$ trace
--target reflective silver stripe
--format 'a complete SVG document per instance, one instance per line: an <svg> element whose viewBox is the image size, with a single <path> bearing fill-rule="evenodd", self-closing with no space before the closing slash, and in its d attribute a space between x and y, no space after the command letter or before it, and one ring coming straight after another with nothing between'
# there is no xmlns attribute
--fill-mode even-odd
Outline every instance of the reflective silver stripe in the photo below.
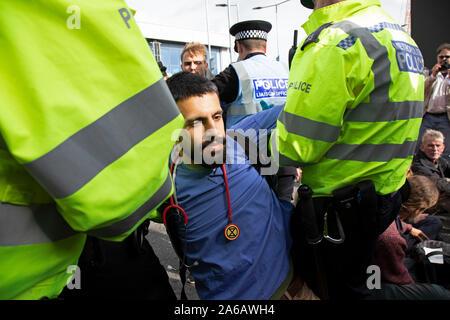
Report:
<svg viewBox="0 0 450 320"><path fill-rule="evenodd" d="M422 118L423 101L405 101L401 102L392 102L384 103L381 107L379 103L362 103L356 108L344 116L345 121L362 122L378 122L387 121L406 120L416 118Z"/></svg>
<svg viewBox="0 0 450 320"><path fill-rule="evenodd" d="M417 141L406 141L402 144L363 144L359 145L343 144L336 144L329 150L324 158L342 160L349 160L365 162L387 162L393 159L405 159L410 156L414 155L415 147Z"/></svg>
<svg viewBox="0 0 450 320"><path fill-rule="evenodd" d="M243 115L254 114L262 111L262 106L258 103L253 103L253 88L251 84L250 77L242 62L238 62L231 65L235 68L240 80L243 101L243 105L233 105L229 106L227 111L227 115Z"/></svg>
<svg viewBox="0 0 450 320"><path fill-rule="evenodd" d="M79 131L48 153L24 166L41 185L55 198L66 198L80 189L106 167L121 157L137 144L152 134L178 116L179 112L165 81L162 79L151 86L125 101L93 123Z"/></svg>
<svg viewBox="0 0 450 320"><path fill-rule="evenodd" d="M339 28L350 35L356 38L359 38L369 57L374 60L372 67L372 70L374 74L374 89L370 95L370 103L380 103L380 108L384 107L381 103L389 103L389 87L391 83L390 68L391 64L389 58L387 48L381 45L368 29L349 21L343 21L330 26L333 28Z"/></svg>
<svg viewBox="0 0 450 320"><path fill-rule="evenodd" d="M254 114L259 112L262 111L262 107L259 102L258 104L250 103L251 104L235 105L229 106L227 111L227 115L245 115Z"/></svg>
<svg viewBox="0 0 450 320"><path fill-rule="evenodd" d="M113 238L121 235L127 232L131 229L146 215L150 212L158 207L161 202L168 197L172 189L172 181L169 173L165 181L158 191L140 207L136 211L126 218L107 227L100 228L88 231L88 235L103 238Z"/></svg>
<svg viewBox="0 0 450 320"><path fill-rule="evenodd" d="M374 75L374 85L375 89L370 93L369 99L370 103L361 103L355 108L347 112L344 116L344 121L363 122L376 122L400 120L406 120L420 117L422 110L422 101L389 102L389 87L391 83L390 68L391 64L388 55L387 49L378 42L368 29L359 26L349 21L343 21L332 26L334 28L339 28L355 38L359 38L369 57L374 60L372 67ZM402 144L362 144L358 145L344 144L335 144L327 153L325 157L329 159L350 160L366 162L388 162L395 158L404 159L414 154L416 141L406 141Z"/></svg>
<svg viewBox="0 0 450 320"><path fill-rule="evenodd" d="M370 28L365 28L349 21L343 21L330 26L333 28L339 28L348 33L350 38L356 39L359 38L369 57L374 60L372 67L374 74L374 82L375 90L371 91L369 103L361 103L355 108L345 113L344 121L361 122L379 122L386 121L405 120L422 117L423 101L415 101L393 102L389 102L389 87L391 83L390 68L391 64L388 55L387 49L379 43L377 39L371 34L381 31L384 27L388 27L398 29L395 25L387 23L383 23Z"/></svg>
<svg viewBox="0 0 450 320"><path fill-rule="evenodd" d="M5 203L0 203L0 246L15 246L48 243L64 239L77 234L67 223L58 212L54 204L35 204L29 207L9 204Z"/></svg>
<svg viewBox="0 0 450 320"><path fill-rule="evenodd" d="M337 126L330 125L325 123L312 120L287 112L283 110L280 115L278 120L285 125L287 131L294 134L311 139L324 141L332 143L338 140L341 129L341 127Z"/></svg>

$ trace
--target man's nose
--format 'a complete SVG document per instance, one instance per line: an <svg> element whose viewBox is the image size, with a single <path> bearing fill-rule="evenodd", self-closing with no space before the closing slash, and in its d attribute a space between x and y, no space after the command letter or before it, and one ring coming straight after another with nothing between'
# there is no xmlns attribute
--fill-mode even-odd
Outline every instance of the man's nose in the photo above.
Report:
<svg viewBox="0 0 450 320"><path fill-rule="evenodd" d="M208 131L214 131L214 135L217 132L216 123L214 120L210 119L209 119L205 125L205 129Z"/></svg>

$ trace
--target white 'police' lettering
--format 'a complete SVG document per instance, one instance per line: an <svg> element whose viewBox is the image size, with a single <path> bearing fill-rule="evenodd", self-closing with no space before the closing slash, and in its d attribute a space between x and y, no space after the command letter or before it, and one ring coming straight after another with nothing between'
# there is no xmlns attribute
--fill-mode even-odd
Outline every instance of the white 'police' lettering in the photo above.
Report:
<svg viewBox="0 0 450 320"><path fill-rule="evenodd" d="M424 70L424 63L422 55L419 48L413 46L404 42L398 41L392 41L393 46L396 50L396 57L398 65L400 71L405 72L409 72L423 74Z"/></svg>
<svg viewBox="0 0 450 320"><path fill-rule="evenodd" d="M287 89L288 79L253 79L253 85L255 89L255 98L260 99L272 97L287 97Z"/></svg>

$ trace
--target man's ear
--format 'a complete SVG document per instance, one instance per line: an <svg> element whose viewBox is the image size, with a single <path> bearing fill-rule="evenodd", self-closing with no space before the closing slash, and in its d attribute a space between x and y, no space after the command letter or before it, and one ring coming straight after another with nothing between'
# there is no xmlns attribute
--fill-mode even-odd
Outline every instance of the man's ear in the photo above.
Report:
<svg viewBox="0 0 450 320"><path fill-rule="evenodd" d="M422 152L424 152L424 148L425 149L423 144L421 142L419 148Z"/></svg>

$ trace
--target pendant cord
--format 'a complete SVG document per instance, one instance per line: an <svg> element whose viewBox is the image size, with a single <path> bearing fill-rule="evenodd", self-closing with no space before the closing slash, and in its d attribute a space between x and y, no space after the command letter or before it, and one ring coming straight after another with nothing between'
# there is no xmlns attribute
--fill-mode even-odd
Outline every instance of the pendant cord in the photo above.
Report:
<svg viewBox="0 0 450 320"><path fill-rule="evenodd" d="M226 171L225 166L225 164L222 164L222 169L224 177L225 184L227 197L228 207L229 222L231 223L232 221L231 205L229 189L228 184L228 180Z"/></svg>

